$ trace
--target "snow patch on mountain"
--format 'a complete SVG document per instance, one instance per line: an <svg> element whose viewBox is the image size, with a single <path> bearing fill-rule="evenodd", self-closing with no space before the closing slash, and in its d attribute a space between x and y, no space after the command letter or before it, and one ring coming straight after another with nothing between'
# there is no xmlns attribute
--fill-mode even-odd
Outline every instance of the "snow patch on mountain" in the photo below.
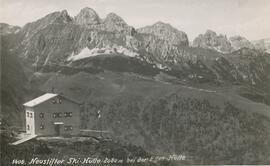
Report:
<svg viewBox="0 0 270 166"><path fill-rule="evenodd" d="M101 53L98 48L95 48L90 50L89 48L85 47L86 48L82 49L80 53L76 55L75 55L73 51L72 55L66 60L71 61L75 61L77 60L86 58L99 55L104 54L105 54L105 52Z"/></svg>
<svg viewBox="0 0 270 166"><path fill-rule="evenodd" d="M139 54L135 52L133 52L133 51L126 48L122 46L116 48L117 53L119 53L132 57L138 56Z"/></svg>
<svg viewBox="0 0 270 166"><path fill-rule="evenodd" d="M90 57L92 57L100 55L117 54L115 53L122 54L123 54L130 57L134 57L139 55L139 54L122 46L116 46L114 47L110 47L96 48L90 49L87 47L83 48L80 52L80 53L75 55L74 51L72 54L72 55L67 58L68 61L74 61Z"/></svg>

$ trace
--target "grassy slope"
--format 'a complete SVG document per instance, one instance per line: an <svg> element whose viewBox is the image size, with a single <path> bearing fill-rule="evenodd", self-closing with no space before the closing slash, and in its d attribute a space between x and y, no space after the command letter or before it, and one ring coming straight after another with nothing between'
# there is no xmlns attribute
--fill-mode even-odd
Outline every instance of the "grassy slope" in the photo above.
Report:
<svg viewBox="0 0 270 166"><path fill-rule="evenodd" d="M100 129L100 123L96 118L90 115L98 110L102 110L103 129L110 131L116 139L140 146L156 154L181 153L186 153L193 157L196 163L218 163L237 164L246 163L250 164L267 163L270 152L267 147L270 145L269 139L270 133L269 106L253 102L231 92L217 91L210 91L183 86L170 84L153 80L149 77L144 77L139 75L127 73L107 72L94 75L82 72L70 76L60 75L56 78L52 77L40 88L46 90L50 89L52 82L58 91L73 99L85 102L85 108L82 114L82 128Z"/></svg>
<svg viewBox="0 0 270 166"><path fill-rule="evenodd" d="M9 43L6 42L5 37L6 36L0 36L1 42L1 62L1 74L1 104L0 102L1 108L1 113L0 111L1 121L3 117L3 119L10 124L21 127L22 121L21 116L23 112L22 111L23 109L21 104L22 104L26 91L26 86L27 79L22 67L17 58L13 55L12 55L7 51L9 47Z"/></svg>

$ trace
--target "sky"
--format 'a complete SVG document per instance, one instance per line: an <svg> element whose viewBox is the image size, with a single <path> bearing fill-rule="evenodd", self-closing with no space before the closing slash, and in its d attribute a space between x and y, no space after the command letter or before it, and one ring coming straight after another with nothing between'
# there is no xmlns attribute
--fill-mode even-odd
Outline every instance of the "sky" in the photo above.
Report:
<svg viewBox="0 0 270 166"><path fill-rule="evenodd" d="M68 11L69 15L74 16L84 7L89 7L95 10L101 18L105 18L107 13L114 12L120 16L130 25L136 28L142 27L147 25L151 25L158 21L168 23L180 30L186 32L190 40L210 29L215 31L219 34L225 34L228 36L240 35L245 37L250 40L255 40L270 37L270 0L0 0L0 22L9 23L7 24L22 26L29 22L32 22L52 12L64 10Z"/></svg>

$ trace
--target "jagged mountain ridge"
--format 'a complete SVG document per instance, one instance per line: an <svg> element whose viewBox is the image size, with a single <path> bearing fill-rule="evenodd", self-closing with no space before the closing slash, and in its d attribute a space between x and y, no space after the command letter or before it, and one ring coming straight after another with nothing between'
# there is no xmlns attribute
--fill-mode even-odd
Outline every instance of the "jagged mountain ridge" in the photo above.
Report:
<svg viewBox="0 0 270 166"><path fill-rule="evenodd" d="M94 10L88 7L84 8L74 17L74 23L85 27L99 29L101 30L115 32L113 31L121 32L129 34L131 33L133 32L131 32L134 28L130 26L119 16L114 13L110 13L105 17L107 18L101 19L99 16Z"/></svg>
<svg viewBox="0 0 270 166"><path fill-rule="evenodd" d="M244 48L254 49L256 48L253 44L253 43L248 40L244 37L237 35L239 36L232 36L228 38L227 37L226 35L220 34L219 35L215 32L211 30L208 30L204 33L206 34L201 34L193 40L193 44L191 44L195 47L199 47L216 50L217 51L223 53L231 53L234 51Z"/></svg>
<svg viewBox="0 0 270 166"><path fill-rule="evenodd" d="M95 10L88 7L85 7L73 18L69 16L66 10L59 12L55 12L48 15L42 18L42 23L40 22L41 18L35 23L40 27L33 27L33 23L30 23L32 27L37 30L41 29L47 25L55 23L72 23L86 27L91 28L107 31L112 31L123 32L129 34L134 34L136 31L133 27L129 26L123 19L114 13L110 13L103 19L99 17ZM241 36L233 36L228 39L227 40L227 36L222 34L218 35L213 30L206 30L205 34L201 34L193 40L192 46L197 47L209 48L224 53L229 53L236 50L243 48L254 48L258 49L263 50L262 47L265 47L263 43L265 41L267 47L268 40L264 39L250 42L245 38ZM188 46L189 44L187 34L183 32L178 30L167 23L164 23L159 21L152 25L140 28L138 28L136 32L147 34L152 34L160 38L160 39L170 41L171 44L183 46ZM14 26L15 30L14 31L18 32L21 27ZM8 25L3 23L2 29ZM2 30L3 32L7 30Z"/></svg>
<svg viewBox="0 0 270 166"><path fill-rule="evenodd" d="M14 42L16 46L10 51L14 54L25 59L35 66L41 68L47 65L52 65L56 64L72 66L77 60L91 58L101 55L122 55L151 64L155 68L160 69L181 79L196 82L210 82L229 81L230 83L239 82L255 86L267 88L269 78L264 75L268 75L269 57L265 53L262 57L260 53L250 54L257 56L247 59L244 67L239 68L240 65L229 61L228 57L234 57L232 51L234 50L229 40L225 35L218 35L214 32L209 30L205 34L198 37L194 41L196 47L189 47L187 35L168 24L160 22L150 26L136 30L128 25L123 19L115 14L111 13L104 19L100 19L96 12L92 9L88 8L83 8L78 15L73 18L68 15L67 11L57 12L52 13L34 22L26 24L17 34L17 37ZM259 60L262 64L263 68L249 66L257 62L256 58L265 60ZM237 44L240 49L244 49L239 42L247 40L238 37ZM229 75L224 76L224 71ZM212 50L208 50L210 45ZM82 67L86 63L81 63Z"/></svg>

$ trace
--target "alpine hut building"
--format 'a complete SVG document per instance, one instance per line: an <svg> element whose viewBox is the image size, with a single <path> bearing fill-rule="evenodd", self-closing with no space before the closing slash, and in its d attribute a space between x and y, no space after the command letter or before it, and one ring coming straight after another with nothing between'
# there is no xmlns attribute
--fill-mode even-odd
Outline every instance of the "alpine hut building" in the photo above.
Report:
<svg viewBox="0 0 270 166"><path fill-rule="evenodd" d="M26 126L26 133L31 135L44 136L67 136L78 135L80 132L80 112L81 104L72 100L66 98L61 95L52 93L47 93L43 95L28 102L23 104L25 108Z"/></svg>

